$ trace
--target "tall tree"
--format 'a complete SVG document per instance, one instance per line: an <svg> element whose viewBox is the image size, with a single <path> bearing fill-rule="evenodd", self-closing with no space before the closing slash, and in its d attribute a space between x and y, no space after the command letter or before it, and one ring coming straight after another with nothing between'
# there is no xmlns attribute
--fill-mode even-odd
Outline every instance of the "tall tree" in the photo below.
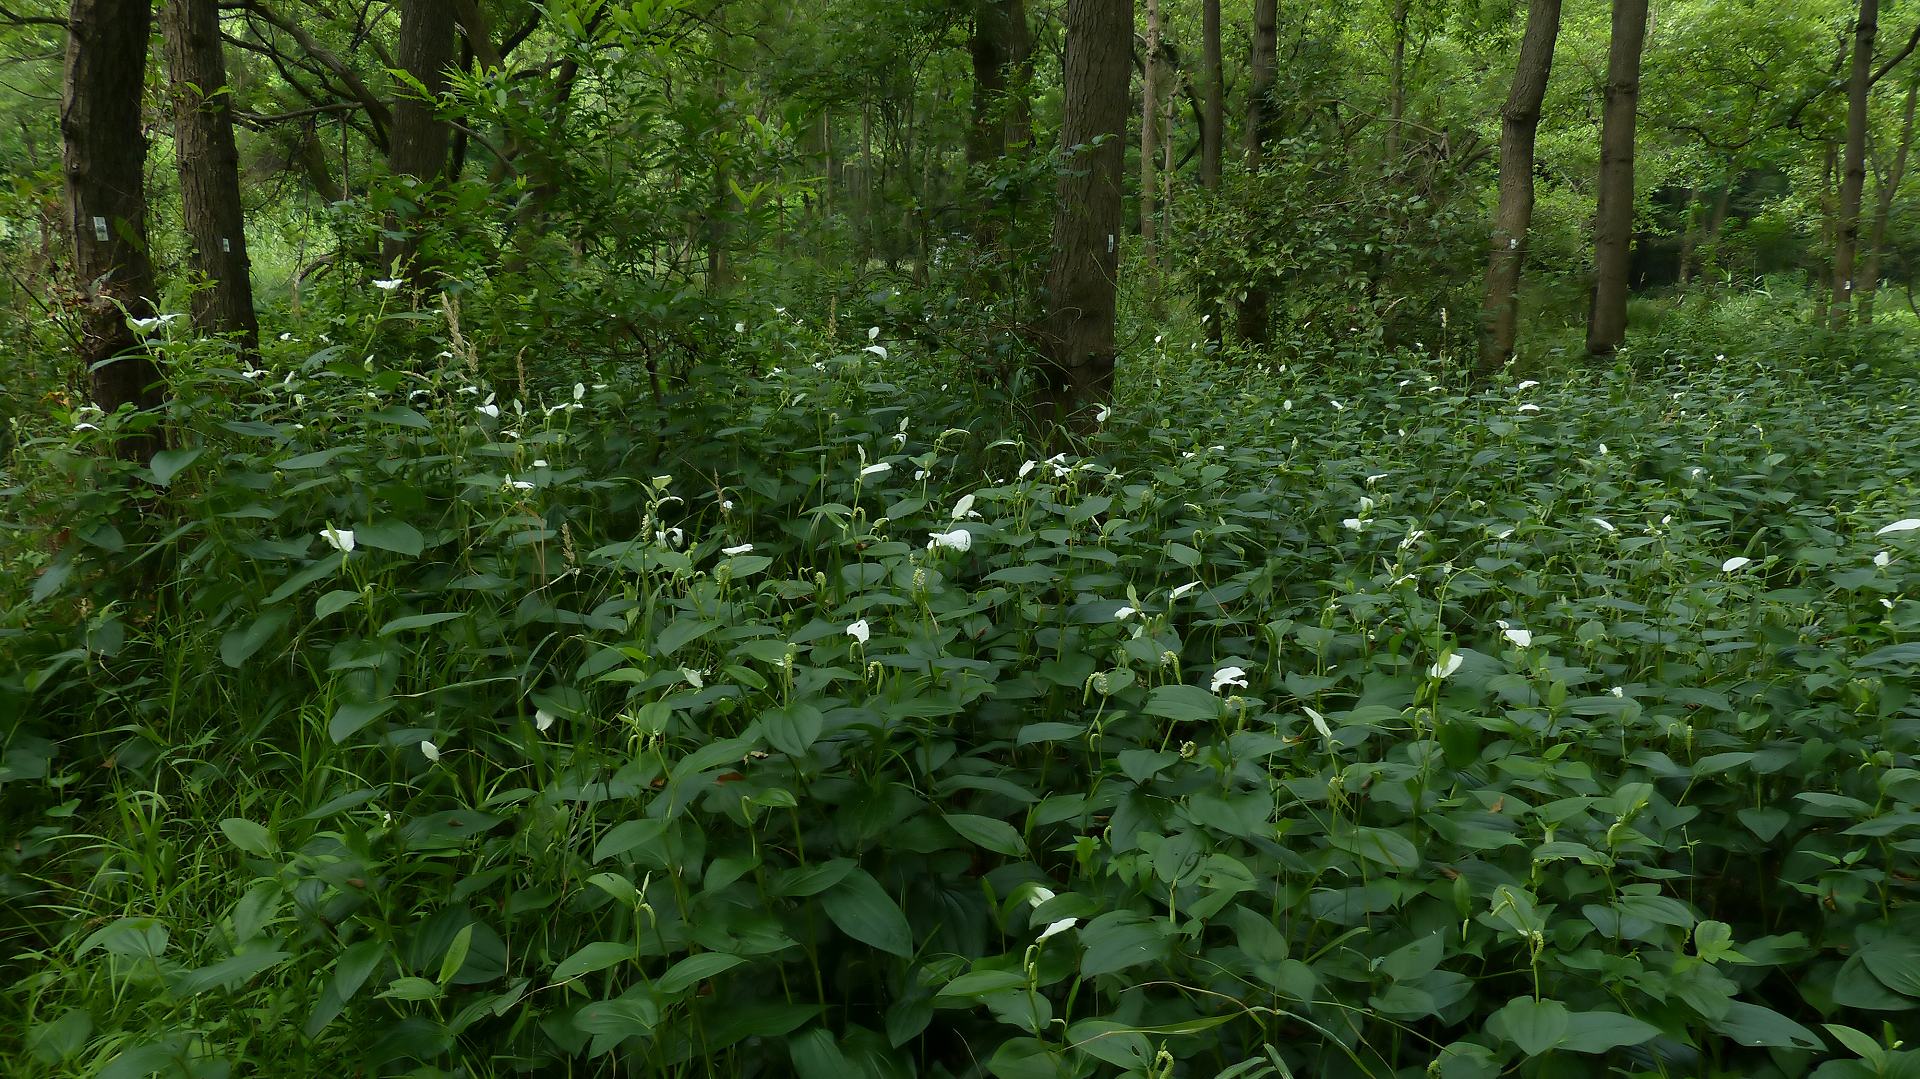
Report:
<svg viewBox="0 0 1920 1079"><path fill-rule="evenodd" d="M1524 264L1535 197L1533 179L1535 141L1545 90L1549 79L1561 15L1561 0L1531 0L1514 78L1502 115L1498 195L1482 309L1479 363L1482 371L1496 370L1512 357L1518 332L1518 285Z"/></svg>
<svg viewBox="0 0 1920 1079"><path fill-rule="evenodd" d="M1045 416L1073 426L1085 426L1095 404L1111 396L1116 354L1116 289L1119 264L1117 238L1122 228L1126 125L1129 111L1133 4L1114 0L1067 0L1061 145L1074 159L1071 166L1060 170L1046 286L1048 310L1036 329L1043 355L1038 401Z"/></svg>
<svg viewBox="0 0 1920 1079"><path fill-rule="evenodd" d="M128 321L153 317L156 290L147 241L144 178L146 142L141 123L141 103L151 20L150 0L71 0L61 107L65 209L73 247L75 272L81 289L79 358L87 374L94 403L110 413L125 405L152 410L164 402L164 385L154 358ZM159 447L157 435L123 440L119 449L127 458L143 460Z"/></svg>
<svg viewBox="0 0 1920 1079"><path fill-rule="evenodd" d="M1409 12L1409 0L1392 0L1393 4L1390 16L1391 30L1391 56L1389 72L1389 121L1385 136L1386 155L1389 170L1397 170L1400 164L1401 127L1404 118L1406 97L1405 78Z"/></svg>
<svg viewBox="0 0 1920 1079"><path fill-rule="evenodd" d="M1220 187L1224 136L1224 81L1220 21L1220 0L1203 0L1203 67L1202 78L1204 102L1201 130L1201 184L1205 189L1216 190Z"/></svg>
<svg viewBox="0 0 1920 1079"><path fill-rule="evenodd" d="M1588 353L1601 357L1616 351L1625 341L1632 230L1635 201L1634 173L1635 131L1641 64L1649 0L1613 0L1610 45L1601 145L1601 166L1595 227L1594 275L1587 339Z"/></svg>
<svg viewBox="0 0 1920 1079"><path fill-rule="evenodd" d="M1147 24L1146 28L1141 120L1139 213L1142 244L1142 262L1150 274L1156 266L1156 173L1159 155L1159 81L1160 65L1159 58L1161 29L1159 0L1145 0Z"/></svg>
<svg viewBox="0 0 1920 1079"><path fill-rule="evenodd" d="M1885 175L1881 177L1871 232L1858 295L1859 318L1862 324L1871 323L1893 203L1905 176L1914 130L1917 100L1920 96L1920 78L1910 79L1906 93L1900 135L1894 160Z"/></svg>
<svg viewBox="0 0 1920 1079"><path fill-rule="evenodd" d="M1031 141L1031 40L1023 0L974 0L969 49L972 62L973 86L965 151L969 173L977 175L982 166ZM990 244L999 236L999 218L991 212L991 198L983 188L974 192L973 229L977 243Z"/></svg>
<svg viewBox="0 0 1920 1079"><path fill-rule="evenodd" d="M1277 0L1254 0L1251 58L1251 84L1249 92L1245 161L1248 172L1258 172L1262 167L1266 148L1276 127L1273 94L1278 69ZM1268 340L1271 303L1267 285L1256 281L1248 287L1238 306L1237 318L1239 337L1255 345L1265 345Z"/></svg>
<svg viewBox="0 0 1920 1079"><path fill-rule="evenodd" d="M411 220L403 221L390 214L382 258L416 285L421 284L423 268L417 258L424 216L431 196L445 172L450 140L450 127L438 114L437 100L447 86L446 72L456 56L456 7L445 0L403 0L394 62L417 87L401 88L391 111L388 157L389 172L410 188Z"/></svg>
<svg viewBox="0 0 1920 1079"><path fill-rule="evenodd" d="M1846 326L1851 314L1866 165L1865 156L1879 0L1861 0L1854 27L1844 162L1835 227L1831 324L1835 330Z"/></svg>
<svg viewBox="0 0 1920 1079"><path fill-rule="evenodd" d="M249 360L258 352L258 324L253 302L239 184L239 167L232 122L232 96L227 83L220 33L217 0L166 0L160 15L172 95L176 156L184 225L191 241L189 256L193 269L207 279L209 286L194 293L191 310L195 328L203 334L233 337Z"/></svg>

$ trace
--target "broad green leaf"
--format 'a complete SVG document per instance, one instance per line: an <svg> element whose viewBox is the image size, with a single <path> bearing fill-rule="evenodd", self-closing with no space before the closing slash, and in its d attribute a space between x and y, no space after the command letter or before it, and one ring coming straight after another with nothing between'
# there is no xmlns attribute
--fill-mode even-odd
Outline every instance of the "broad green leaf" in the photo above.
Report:
<svg viewBox="0 0 1920 1079"><path fill-rule="evenodd" d="M819 902L830 920L845 934L882 951L904 958L910 957L913 952L909 925L899 906L866 871L855 868L838 884L824 892Z"/></svg>
<svg viewBox="0 0 1920 1079"><path fill-rule="evenodd" d="M588 944L578 949L555 967L550 976L550 982L555 983L567 981L608 968L632 958L635 950L632 944L602 941Z"/></svg>
<svg viewBox="0 0 1920 1079"><path fill-rule="evenodd" d="M1537 1056L1558 1046L1570 1028L1569 1012L1563 1004L1555 1000L1536 1000L1530 997L1513 998L1488 1020L1488 1030L1518 1046L1526 1056Z"/></svg>

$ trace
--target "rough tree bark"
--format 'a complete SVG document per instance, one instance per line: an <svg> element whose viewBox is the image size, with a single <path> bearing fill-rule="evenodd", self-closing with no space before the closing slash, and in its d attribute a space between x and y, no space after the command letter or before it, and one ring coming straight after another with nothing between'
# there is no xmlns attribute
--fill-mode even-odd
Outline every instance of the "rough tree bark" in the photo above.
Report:
<svg viewBox="0 0 1920 1079"><path fill-rule="evenodd" d="M166 392L154 358L127 319L153 317L156 288L147 244L144 175L146 143L141 124L141 103L151 18L150 0L71 0L61 110L65 209L81 296L78 357L85 369L94 403L109 413L126 405L150 410L163 404ZM158 435L124 439L117 448L126 459L144 461L161 445Z"/></svg>
<svg viewBox="0 0 1920 1079"><path fill-rule="evenodd" d="M1203 0L1203 69L1202 78L1204 99L1200 170L1201 184L1207 191L1220 188L1224 137L1224 83L1220 23L1220 0Z"/></svg>
<svg viewBox="0 0 1920 1079"><path fill-rule="evenodd" d="M1871 324L1892 207L1899 188L1903 182L1912 142L1917 99L1920 95L1920 78L1909 82L1904 103L1901 133L1894 161L1889 171L1882 181L1877 195L1875 211L1858 298L1859 319L1862 324Z"/></svg>
<svg viewBox="0 0 1920 1079"><path fill-rule="evenodd" d="M167 0L160 14L171 87L177 163L184 225L191 241L190 259L193 269L208 280L209 286L195 293L190 308L195 329L204 335L233 337L244 359L250 362L258 354L258 324L253 301L239 185L239 166L233 131L231 95L226 80L216 0Z"/></svg>
<svg viewBox="0 0 1920 1079"><path fill-rule="evenodd" d="M1035 330L1044 355L1036 401L1043 418L1083 429L1089 422L1095 405L1111 397L1116 349L1115 333L1118 235L1122 228L1126 125L1129 110L1133 3L1110 0L1068 0L1065 20L1064 99L1061 140L1074 159L1060 170L1047 285L1048 311Z"/></svg>
<svg viewBox="0 0 1920 1079"><path fill-rule="evenodd" d="M1262 166L1266 147L1275 127L1275 104L1272 100L1278 65L1277 46L1277 0L1255 0L1245 161L1248 173L1258 172ZM1263 346L1268 342L1271 301L1264 283L1253 283L1239 303L1237 313L1238 333L1242 339L1257 346Z"/></svg>
<svg viewBox="0 0 1920 1079"><path fill-rule="evenodd" d="M1829 321L1833 329L1843 329L1850 320L1866 167L1865 154L1879 0L1860 0L1853 38L1844 165L1836 222L1833 267L1833 295Z"/></svg>
<svg viewBox="0 0 1920 1079"><path fill-rule="evenodd" d="M1386 155L1389 171L1397 170L1400 163L1401 129L1405 111L1405 74L1409 9L1409 0L1394 0L1391 16L1392 50L1389 77L1389 121L1385 136Z"/></svg>
<svg viewBox="0 0 1920 1079"><path fill-rule="evenodd" d="M1635 131L1642 54L1649 0L1613 0L1611 33L1602 138L1602 158L1595 226L1594 278L1586 347L1590 355L1607 356L1618 350L1625 340L1631 245L1635 198L1634 175Z"/></svg>
<svg viewBox="0 0 1920 1079"><path fill-rule="evenodd" d="M1145 0L1147 23L1146 27L1141 118L1139 215L1143 265L1151 275L1157 264L1156 239L1157 192L1156 173L1159 162L1159 79L1160 17L1159 0Z"/></svg>
<svg viewBox="0 0 1920 1079"><path fill-rule="evenodd" d="M436 99L446 88L446 71L456 56L456 9L444 0L404 0L394 62L427 90L426 98L410 87L401 88L393 108L388 153L389 171L411 190L413 209L407 221L390 214L381 258L415 285L421 285L425 269L417 258L428 200L445 172L451 127L437 115Z"/></svg>
<svg viewBox="0 0 1920 1079"><path fill-rule="evenodd" d="M1513 357L1518 320L1518 285L1524 264L1535 197L1533 179L1535 142L1543 98L1550 74L1561 15L1561 0L1531 0L1514 79L1502 115L1498 195L1481 318L1479 366L1482 373L1497 370Z"/></svg>

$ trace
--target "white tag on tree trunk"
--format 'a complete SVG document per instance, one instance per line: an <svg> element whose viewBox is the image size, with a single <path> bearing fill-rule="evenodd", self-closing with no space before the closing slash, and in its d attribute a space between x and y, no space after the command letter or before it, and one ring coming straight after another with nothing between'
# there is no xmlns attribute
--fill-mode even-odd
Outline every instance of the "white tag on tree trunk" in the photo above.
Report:
<svg viewBox="0 0 1920 1079"><path fill-rule="evenodd" d="M1107 238L1107 249L1108 253L1113 253L1115 249L1115 235L1110 233Z"/></svg>
<svg viewBox="0 0 1920 1079"><path fill-rule="evenodd" d="M221 244L221 250L226 253L230 253L232 249L230 238L222 237L220 242Z"/></svg>
<svg viewBox="0 0 1920 1079"><path fill-rule="evenodd" d="M92 219L96 240L100 242L107 242L110 237L108 225L106 218L101 216L96 216Z"/></svg>

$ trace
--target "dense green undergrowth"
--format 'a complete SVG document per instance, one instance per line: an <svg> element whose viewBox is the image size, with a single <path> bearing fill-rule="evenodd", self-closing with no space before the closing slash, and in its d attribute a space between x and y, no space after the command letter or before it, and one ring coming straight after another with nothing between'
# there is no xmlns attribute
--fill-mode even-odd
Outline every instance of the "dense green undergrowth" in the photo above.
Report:
<svg viewBox="0 0 1920 1079"><path fill-rule="evenodd" d="M0 1056L9 1075L611 1075L1860 1076L1912 1074L1920 988L1918 602L1920 381L1861 370L1807 378L1737 358L1473 387L1448 357L1358 354L1312 368L1202 362L1184 339L1137 354L1101 432L1071 454L1032 451L962 375L860 331L837 350L779 312L736 333L757 374L728 396L655 402L644 378L586 368L553 384L480 384L456 334L430 376L363 358L368 350L285 341L252 379L208 356L178 406L186 437L148 467L115 473L88 414L22 446L7 492L8 558L21 580L0 636L2 751ZM102 574L133 563L153 587L145 605Z"/></svg>

